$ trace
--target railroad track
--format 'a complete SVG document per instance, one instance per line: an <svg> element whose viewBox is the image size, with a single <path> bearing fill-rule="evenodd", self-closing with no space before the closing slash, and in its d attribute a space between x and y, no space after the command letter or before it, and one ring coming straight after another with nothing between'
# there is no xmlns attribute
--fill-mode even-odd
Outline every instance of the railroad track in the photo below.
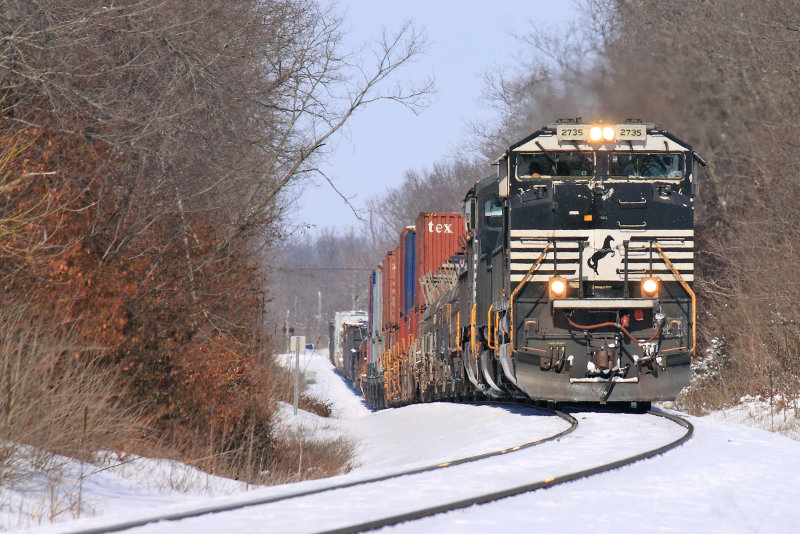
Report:
<svg viewBox="0 0 800 534"><path fill-rule="evenodd" d="M384 482L402 477L417 475L459 466L528 449L535 446L558 440L574 431L578 426L578 421L571 415L562 411L528 403L514 402L478 402L477 404L486 404L506 406L519 406L554 415L563 419L570 425L565 430L550 436L510 447L476 455L380 476L278 495L172 513L151 515L147 517L89 528L74 530L65 530L70 534L97 534L123 531L154 523L185 520L215 514L308 497L324 493ZM358 527L354 526L341 532L359 532ZM378 528L383 525L379 525L371 528ZM405 521L402 519L395 522Z"/></svg>
<svg viewBox="0 0 800 534"><path fill-rule="evenodd" d="M681 445L691 438L693 431L693 425L687 420L675 415L650 410L649 414L667 419L685 428L684 434L669 443L623 458L600 465L503 489L449 502L343 527L320 531L318 534L346 534L364 532L411 521L419 520L443 513L459 510L473 506L485 504L522 494L551 487L589 477L635 463L664 453Z"/></svg>

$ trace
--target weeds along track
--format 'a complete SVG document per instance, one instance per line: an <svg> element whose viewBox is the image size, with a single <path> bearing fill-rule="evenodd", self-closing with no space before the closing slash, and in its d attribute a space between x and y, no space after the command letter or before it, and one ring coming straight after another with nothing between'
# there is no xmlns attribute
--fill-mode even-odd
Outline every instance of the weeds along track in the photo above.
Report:
<svg viewBox="0 0 800 534"><path fill-rule="evenodd" d="M577 480L606 472L657 456L678 447L690 439L693 434L693 425L684 418L670 414L650 410L648 414L666 419L684 428L685 432L680 437L665 444L618 460L552 477L537 480L504 489L483 493L462 499L356 524L317 532L321 534L342 534L363 532L426 518L439 514L484 504Z"/></svg>
<svg viewBox="0 0 800 534"><path fill-rule="evenodd" d="M309 497L329 492L338 491L389 481L403 477L422 474L459 466L528 449L535 446L558 440L578 429L578 420L571 415L562 411L529 403L517 402L476 402L475 404L522 407L532 411L556 416L567 422L569 426L565 430L544 438L498 450L394 473L312 489L212 506L185 511L165 514L156 514L142 518L83 529L64 530L71 534L96 534L122 531L163 521L177 521L233 511L250 507L261 506ZM341 532L358 532L350 527Z"/></svg>

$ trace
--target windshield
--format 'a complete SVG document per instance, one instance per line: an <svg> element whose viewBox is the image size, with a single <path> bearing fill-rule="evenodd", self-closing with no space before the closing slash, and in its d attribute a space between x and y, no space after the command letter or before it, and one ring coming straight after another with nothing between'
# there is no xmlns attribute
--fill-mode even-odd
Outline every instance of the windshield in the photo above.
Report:
<svg viewBox="0 0 800 534"><path fill-rule="evenodd" d="M516 172L517 178L562 177L586 177L593 175L593 168L591 155L575 151L567 152L558 152L552 151L544 153L518 154L517 159Z"/></svg>
<svg viewBox="0 0 800 534"><path fill-rule="evenodd" d="M684 161L681 153L638 153L623 153L612 154L609 161L609 176L632 177L650 177L680 179L684 174Z"/></svg>

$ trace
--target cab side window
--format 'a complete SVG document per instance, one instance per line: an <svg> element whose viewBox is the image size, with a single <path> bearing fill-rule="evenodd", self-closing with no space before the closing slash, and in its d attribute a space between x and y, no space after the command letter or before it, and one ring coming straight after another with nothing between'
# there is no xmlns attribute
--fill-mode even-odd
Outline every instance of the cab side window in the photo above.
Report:
<svg viewBox="0 0 800 534"><path fill-rule="evenodd" d="M483 223L487 228L498 229L502 228L503 217L502 204L500 200L497 196L488 196L484 202L484 212Z"/></svg>

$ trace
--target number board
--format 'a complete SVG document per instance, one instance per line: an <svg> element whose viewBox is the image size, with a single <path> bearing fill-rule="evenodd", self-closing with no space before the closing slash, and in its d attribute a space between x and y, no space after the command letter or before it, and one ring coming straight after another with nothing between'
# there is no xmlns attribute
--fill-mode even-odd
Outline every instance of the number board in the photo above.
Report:
<svg viewBox="0 0 800 534"><path fill-rule="evenodd" d="M647 137L647 129L645 124L625 124L616 126L616 139L619 141L645 141Z"/></svg>
<svg viewBox="0 0 800 534"><path fill-rule="evenodd" d="M574 140L583 141L587 139L589 127L585 125L574 125L558 125L556 134L558 141L567 141Z"/></svg>

